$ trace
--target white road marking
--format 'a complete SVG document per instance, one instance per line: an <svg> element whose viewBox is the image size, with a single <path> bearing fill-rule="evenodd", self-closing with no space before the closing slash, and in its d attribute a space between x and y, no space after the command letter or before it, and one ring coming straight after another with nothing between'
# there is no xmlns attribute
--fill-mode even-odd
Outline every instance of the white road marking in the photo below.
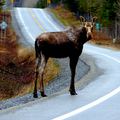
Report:
<svg viewBox="0 0 120 120"><path fill-rule="evenodd" d="M25 23L20 12L20 9L18 8L15 9L19 12L18 13L19 17L21 22L22 22L22 26L23 25L25 30L32 40L34 41L34 38L30 33L28 29L28 27L26 27Z"/></svg>
<svg viewBox="0 0 120 120"><path fill-rule="evenodd" d="M84 111L94 107L95 106L100 104L112 97L120 92L120 85L119 87L115 89L111 92L105 95L90 103L81 107L70 112L63 115L57 117L51 120L64 120L71 117L76 115L82 112L84 112ZM120 64L120 61L117 59L111 56L101 53L100 53L93 51L89 51L90 53L94 53L100 55L101 55L110 59Z"/></svg>
<svg viewBox="0 0 120 120"><path fill-rule="evenodd" d="M43 16L51 25L52 26L58 31L61 29L59 28L55 25L53 23L49 18L48 20L48 16L47 13L44 12L44 14L42 9L41 8L40 10ZM46 15L45 16L45 14L46 14Z"/></svg>
<svg viewBox="0 0 120 120"><path fill-rule="evenodd" d="M120 60L117 59L109 55L108 55L101 53L90 50L88 51L86 52L89 53L87 52L94 53L100 55L101 55L110 59L114 61L115 61L120 64Z"/></svg>
<svg viewBox="0 0 120 120"><path fill-rule="evenodd" d="M28 10L30 14L34 21L43 32L46 32L45 28L42 26L38 20L37 15L36 16L32 9L29 8Z"/></svg>
<svg viewBox="0 0 120 120"><path fill-rule="evenodd" d="M27 26L26 26L20 11L21 8L16 8L16 9L18 13L18 15L22 24L23 25L25 30L32 40L34 41L35 39L30 32ZM32 17L35 22L43 32L47 32L46 31L38 21L35 17L35 14L33 13L31 9L28 9ZM58 31L61 29L57 27L52 23L52 21L48 19L47 13L45 13L46 15L43 14L43 10L40 9L39 11L41 12L43 16L48 22L49 23Z"/></svg>

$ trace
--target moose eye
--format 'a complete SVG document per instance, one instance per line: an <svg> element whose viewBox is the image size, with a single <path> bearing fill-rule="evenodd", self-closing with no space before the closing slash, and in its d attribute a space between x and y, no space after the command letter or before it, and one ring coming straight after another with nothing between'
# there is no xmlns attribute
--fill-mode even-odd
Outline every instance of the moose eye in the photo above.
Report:
<svg viewBox="0 0 120 120"><path fill-rule="evenodd" d="M93 27L91 27L91 31L93 31Z"/></svg>

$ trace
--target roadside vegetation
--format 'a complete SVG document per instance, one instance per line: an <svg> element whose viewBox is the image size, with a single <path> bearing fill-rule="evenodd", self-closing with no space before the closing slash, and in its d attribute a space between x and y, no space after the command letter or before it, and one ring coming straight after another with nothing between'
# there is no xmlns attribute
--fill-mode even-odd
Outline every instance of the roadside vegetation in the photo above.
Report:
<svg viewBox="0 0 120 120"><path fill-rule="evenodd" d="M78 0L51 0L51 3L49 4L48 5L50 9L53 13L65 26L69 26L73 25L78 26L80 25L79 16L83 16L87 19L89 20L92 16L96 16L97 17L97 21L95 22L99 23L99 30L96 30L96 26L95 26L93 35L94 37L92 41L90 41L90 43L104 46L109 47L115 48L116 49L120 49L120 34L119 36L120 30L120 21L118 18L120 18L119 16L120 14L120 4L119 0ZM42 5L43 3L45 8L46 7L44 3L45 0L42 0ZM118 37L116 41L113 41L113 40L116 36ZM117 23L117 29L115 28L116 24ZM40 1L38 1L39 3L40 5ZM116 19L118 19L117 22L116 20Z"/></svg>
<svg viewBox="0 0 120 120"><path fill-rule="evenodd" d="M17 34L13 29L11 22L12 22L11 13L8 11L4 11L3 13L2 9L0 9L1 10L0 15L0 24L5 16L8 26L5 32L0 29L0 100L2 100L14 97L23 95L27 93L29 93L33 91L34 82L35 78L35 53L34 49L23 47L23 45L18 44L19 38L19 37ZM59 72L59 65L52 59L51 58L48 62L45 72L45 73L44 77L45 85L47 85L49 81L56 77ZM0 6L3 6L5 4L1 4L0 2Z"/></svg>
<svg viewBox="0 0 120 120"><path fill-rule="evenodd" d="M55 16L59 21L60 19L60 21L63 25L67 27L68 26L74 25L75 26L79 26L80 24L80 20L76 18L75 14L67 9L66 9L60 5L59 5L54 8L50 8L51 11Z"/></svg>
<svg viewBox="0 0 120 120"><path fill-rule="evenodd" d="M47 5L51 7L55 7L56 6L61 5L65 8L69 10L75 14L79 16L80 15L82 15L86 17L93 16L97 16L99 21L104 25L102 26L107 26L111 24L112 24L112 22L116 19L118 11L119 13L120 11L119 12L120 5L119 0L47 0L52 2L48 3L46 3L46 0L38 0L37 4L35 5L40 8L42 8L40 7L45 8L46 6Z"/></svg>

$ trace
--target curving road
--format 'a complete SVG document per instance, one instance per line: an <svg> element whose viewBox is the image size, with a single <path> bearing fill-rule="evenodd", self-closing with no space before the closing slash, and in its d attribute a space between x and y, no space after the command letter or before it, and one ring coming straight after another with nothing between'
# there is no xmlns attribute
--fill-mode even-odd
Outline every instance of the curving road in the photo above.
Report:
<svg viewBox="0 0 120 120"><path fill-rule="evenodd" d="M87 44L84 46L84 50L83 52L88 55L95 60L95 63L100 70L101 70L101 74L94 78L94 81L87 85L84 89L80 90L79 88L80 82L77 83L78 91L77 90L78 94L77 96L71 96L67 93L63 92L62 94L53 95L53 96L42 99L39 99L33 102L7 110L1 112L0 115L0 120L33 120L33 119L38 120L62 120L66 119L71 120L119 120L120 118L120 102L119 104L120 98L120 51L114 51L109 49L101 48ZM47 10L37 9L29 9L25 8L21 9L20 8L16 8L15 10L15 14L17 19L20 26L22 26L21 32L25 35L24 37L28 39L31 44L33 44L35 39L40 33L48 31L59 31L64 29L61 25L56 22L53 17L49 14ZM84 79L86 80L92 78L93 80L92 76L87 75Z"/></svg>

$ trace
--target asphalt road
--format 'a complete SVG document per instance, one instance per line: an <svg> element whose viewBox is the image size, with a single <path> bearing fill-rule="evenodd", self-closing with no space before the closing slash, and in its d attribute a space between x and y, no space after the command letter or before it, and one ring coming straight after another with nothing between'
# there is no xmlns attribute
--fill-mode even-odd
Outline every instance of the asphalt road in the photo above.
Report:
<svg viewBox="0 0 120 120"><path fill-rule="evenodd" d="M33 119L38 120L62 120L66 119L71 120L119 120L120 118L120 102L119 104L120 98L120 51L116 51L104 48L101 48L87 44L84 46L84 50L83 53L86 54L92 58L94 58L95 63L100 70L101 70L101 74L95 76L93 81L93 77L88 75L83 79L85 80L90 79L88 80L92 79L93 82L92 82L82 89L78 88L81 83L81 81L77 82L78 94L77 96L70 96L68 93L64 92L45 98L36 100L25 105L23 105L3 111L0 112L0 120L33 120ZM39 33L47 31L52 31L56 29L56 31L63 29L58 23L53 21L55 20L48 14L47 14L46 10L26 9L16 9L16 15L18 16L19 20L19 24L23 25L23 31L27 33L24 34L27 39L30 39L31 45L34 41L34 38L38 36ZM46 27L50 26L47 30L42 28L48 28ZM38 25L40 29L36 29ZM32 24L33 28L31 29L30 25L31 26ZM32 16L32 19L29 17Z"/></svg>

